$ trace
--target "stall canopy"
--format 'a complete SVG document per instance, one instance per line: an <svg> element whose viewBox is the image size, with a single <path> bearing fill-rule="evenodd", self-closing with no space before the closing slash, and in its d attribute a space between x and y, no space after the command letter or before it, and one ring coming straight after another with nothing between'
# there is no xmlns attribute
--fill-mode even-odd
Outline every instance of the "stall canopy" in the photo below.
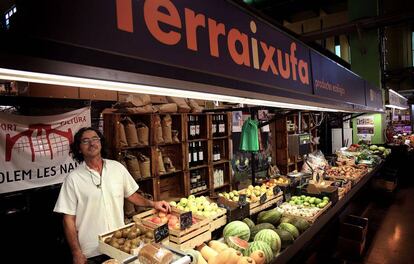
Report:
<svg viewBox="0 0 414 264"><path fill-rule="evenodd" d="M313 50L269 23L228 1L218 0L149 0L143 1L121 0L105 1L95 0L83 1L79 0L41 1L20 0L16 5L17 12L10 19L1 34L6 41L1 41L0 68L0 77L96 88L170 95L281 107L316 110L382 111L382 95L379 89L372 86L355 74ZM373 91L367 94L367 87Z"/></svg>

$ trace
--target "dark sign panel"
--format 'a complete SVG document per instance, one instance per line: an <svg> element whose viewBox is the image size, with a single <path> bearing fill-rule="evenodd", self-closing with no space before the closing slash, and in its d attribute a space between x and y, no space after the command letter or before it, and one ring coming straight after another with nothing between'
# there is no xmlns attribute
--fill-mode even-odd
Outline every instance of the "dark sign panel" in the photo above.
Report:
<svg viewBox="0 0 414 264"><path fill-rule="evenodd" d="M382 110L383 108L383 95L381 90L373 85L372 86L369 82L365 81L365 87L366 93L365 91L366 97L366 104L368 108L372 108L374 110Z"/></svg>
<svg viewBox="0 0 414 264"><path fill-rule="evenodd" d="M227 1L217 0L112 0L108 1L92 0L85 1L63 0L55 1L45 0L40 2L24 1L32 15L25 26L28 33L46 39L120 55L210 74L229 77L236 80L261 85L268 88L267 94L273 94L272 90L282 88L290 91L308 94L312 93L309 53L309 48L300 43L268 24L244 12Z"/></svg>
<svg viewBox="0 0 414 264"><path fill-rule="evenodd" d="M364 80L352 72L333 61L311 50L312 74L313 80L314 94L320 96L338 100L339 101L366 106L365 97Z"/></svg>

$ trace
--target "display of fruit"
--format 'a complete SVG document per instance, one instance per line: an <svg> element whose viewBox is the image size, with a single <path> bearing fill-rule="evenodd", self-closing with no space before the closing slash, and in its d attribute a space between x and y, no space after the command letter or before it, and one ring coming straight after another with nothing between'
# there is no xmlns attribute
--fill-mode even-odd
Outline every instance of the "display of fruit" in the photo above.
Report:
<svg viewBox="0 0 414 264"><path fill-rule="evenodd" d="M262 241L269 245L270 246L272 250L274 255L277 255L279 252L281 248L281 240L279 236L274 230L268 229L263 229L256 234L254 238L254 241Z"/></svg>
<svg viewBox="0 0 414 264"><path fill-rule="evenodd" d="M180 230L180 220L179 215L175 214L167 214L162 212L158 212L157 215L155 215L151 217L146 219L146 220L158 225L162 225L163 224L168 223L168 225L169 229L178 230ZM192 217L192 224L193 224L197 223L197 219L194 217Z"/></svg>
<svg viewBox="0 0 414 264"><path fill-rule="evenodd" d="M300 234L299 230L293 225L289 223L281 223L278 227L278 229L281 229L287 231L292 235L294 239L298 238Z"/></svg>
<svg viewBox="0 0 414 264"><path fill-rule="evenodd" d="M245 223L241 221L232 221L225 226L223 232L223 237L228 245L227 241L229 237L234 236L238 237L246 241L248 241L250 237L250 230L249 226Z"/></svg>
<svg viewBox="0 0 414 264"><path fill-rule="evenodd" d="M173 202L175 201L170 202L170 205L177 208L178 209L186 212L190 211L195 215L196 215L207 217L214 217L218 214L224 211L225 211L225 209L218 207L217 203L211 202L205 197L203 196L196 197L193 195L191 195L187 198L181 198L179 202Z"/></svg>
<svg viewBox="0 0 414 264"><path fill-rule="evenodd" d="M310 218L317 214L321 209L326 207L329 203L329 197L323 197L323 199L318 198L309 196L302 195L300 196L292 196L289 202L285 202L276 209L284 215L299 216L301 217Z"/></svg>
<svg viewBox="0 0 414 264"><path fill-rule="evenodd" d="M280 212L275 209L270 209L272 210L263 211L258 214L257 221L259 223L269 223L274 225L278 225L282 215Z"/></svg>
<svg viewBox="0 0 414 264"><path fill-rule="evenodd" d="M250 230L251 232L250 237L252 242L257 233L264 229L267 229L276 230L276 227L273 225L269 223L261 223L256 225Z"/></svg>
<svg viewBox="0 0 414 264"><path fill-rule="evenodd" d="M240 194L246 194L246 201L250 203L254 203L259 201L260 196L261 196L266 193L266 196L269 197L273 196L273 187L268 186L264 184L260 186L256 186L250 185L247 189L239 190L241 191L234 190L230 192L226 193L228 192L219 193L219 196L226 198L226 199L231 201L238 202Z"/></svg>
<svg viewBox="0 0 414 264"><path fill-rule="evenodd" d="M288 178L281 176L275 179L271 179L265 183L267 187L272 188L279 185L284 186L288 185L290 184L290 180Z"/></svg>
<svg viewBox="0 0 414 264"><path fill-rule="evenodd" d="M249 256L254 252L258 250L261 250L265 255L265 259L266 259L265 263L268 264L272 261L274 254L273 256L273 252L270 246L266 243L262 241L254 241L250 243L248 249L243 252L243 253L245 256Z"/></svg>
<svg viewBox="0 0 414 264"><path fill-rule="evenodd" d="M115 231L110 237L105 238L104 242L126 253L130 254L132 249L138 248L141 243L148 243L152 241L154 237L153 232L137 225L133 225L133 226L119 230Z"/></svg>

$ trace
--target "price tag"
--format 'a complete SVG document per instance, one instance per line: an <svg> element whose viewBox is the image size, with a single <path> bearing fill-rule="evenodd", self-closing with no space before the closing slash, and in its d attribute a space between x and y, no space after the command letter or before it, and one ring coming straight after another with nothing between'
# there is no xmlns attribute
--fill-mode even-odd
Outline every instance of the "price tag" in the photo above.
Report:
<svg viewBox="0 0 414 264"><path fill-rule="evenodd" d="M266 202L267 198L267 196L265 192L262 196L261 195L259 200L260 204L262 204Z"/></svg>
<svg viewBox="0 0 414 264"><path fill-rule="evenodd" d="M192 226L192 213L190 210L189 212L181 213L180 216L180 229L183 230Z"/></svg>
<svg viewBox="0 0 414 264"><path fill-rule="evenodd" d="M156 243L158 243L160 242L169 236L169 230L168 225L167 223L159 227L154 230L154 238Z"/></svg>
<svg viewBox="0 0 414 264"><path fill-rule="evenodd" d="M273 194L276 195L281 192L281 190L279 186L275 186L273 189Z"/></svg>
<svg viewBox="0 0 414 264"><path fill-rule="evenodd" d="M239 206L243 206L246 205L247 202L247 198L246 194L239 194L239 200L238 202Z"/></svg>

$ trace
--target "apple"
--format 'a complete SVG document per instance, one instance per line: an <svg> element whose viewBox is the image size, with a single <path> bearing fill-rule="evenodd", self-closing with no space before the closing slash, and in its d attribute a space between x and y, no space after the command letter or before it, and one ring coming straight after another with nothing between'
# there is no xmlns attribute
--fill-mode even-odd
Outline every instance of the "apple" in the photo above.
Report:
<svg viewBox="0 0 414 264"><path fill-rule="evenodd" d="M166 217L166 213L162 212L159 212L158 215L161 219L162 218Z"/></svg>
<svg viewBox="0 0 414 264"><path fill-rule="evenodd" d="M161 224L162 222L160 218L158 217L152 217L154 218L150 219L150 221L156 224Z"/></svg>

